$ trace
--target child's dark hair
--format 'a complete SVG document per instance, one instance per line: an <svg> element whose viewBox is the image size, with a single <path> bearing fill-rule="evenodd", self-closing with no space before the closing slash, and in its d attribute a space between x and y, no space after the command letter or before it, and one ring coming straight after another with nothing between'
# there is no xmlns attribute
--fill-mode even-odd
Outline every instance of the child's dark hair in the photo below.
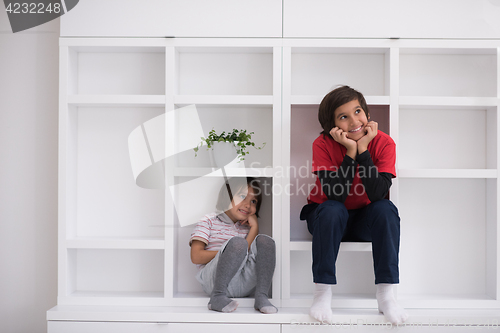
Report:
<svg viewBox="0 0 500 333"><path fill-rule="evenodd" d="M369 118L369 110L364 97L360 92L346 85L344 85L329 92L322 100L319 107L318 118L323 130L320 134L322 134L331 137L329 133L331 129L335 127L335 117L334 113L337 108L345 104L354 100L358 100L362 109L364 110L367 118Z"/></svg>
<svg viewBox="0 0 500 333"><path fill-rule="evenodd" d="M262 200L262 192L259 184L259 180L253 177L234 177L227 180L222 186L219 192L218 201L217 199L216 209L220 211L226 211L231 207L232 203L233 196L240 192L244 188L248 187L252 187L255 197L257 201L256 206L256 211L255 215L259 218L259 212Z"/></svg>

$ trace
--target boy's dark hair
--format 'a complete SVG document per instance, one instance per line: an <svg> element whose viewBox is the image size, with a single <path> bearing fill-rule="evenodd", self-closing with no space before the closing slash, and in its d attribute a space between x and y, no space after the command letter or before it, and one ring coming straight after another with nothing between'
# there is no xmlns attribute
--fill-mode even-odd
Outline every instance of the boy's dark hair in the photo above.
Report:
<svg viewBox="0 0 500 333"><path fill-rule="evenodd" d="M259 184L259 180L253 177L234 177L227 180L222 186L219 192L218 201L217 199L216 209L220 211L226 211L231 207L232 203L233 196L237 194L244 188L250 186L254 191L255 199L257 200L256 207L256 211L255 215L259 218L259 212L262 200L262 191Z"/></svg>
<svg viewBox="0 0 500 333"><path fill-rule="evenodd" d="M364 110L367 118L369 118L369 110L364 97L360 92L346 85L337 88L329 92L322 100L319 107L318 118L323 130L320 134L326 135L331 138L330 130L335 127L335 117L334 113L337 108L345 104L354 100L358 100L362 109Z"/></svg>

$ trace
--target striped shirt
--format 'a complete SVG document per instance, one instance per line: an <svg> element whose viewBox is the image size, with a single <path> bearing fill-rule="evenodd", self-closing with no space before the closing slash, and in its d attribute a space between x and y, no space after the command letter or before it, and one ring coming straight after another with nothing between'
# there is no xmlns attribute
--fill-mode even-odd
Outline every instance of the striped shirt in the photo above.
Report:
<svg viewBox="0 0 500 333"><path fill-rule="evenodd" d="M249 232L250 228L248 225L242 225L240 221L234 222L224 213L219 214L214 212L206 215L198 222L193 232L192 232L189 244L191 244L193 240L198 240L206 244L205 250L218 251L226 241L233 237L237 237L246 238Z"/></svg>

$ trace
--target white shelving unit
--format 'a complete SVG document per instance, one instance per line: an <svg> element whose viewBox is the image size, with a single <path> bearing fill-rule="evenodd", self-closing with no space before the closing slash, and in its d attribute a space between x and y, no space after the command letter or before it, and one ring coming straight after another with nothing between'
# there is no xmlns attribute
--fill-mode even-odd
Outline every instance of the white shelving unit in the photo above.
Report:
<svg viewBox="0 0 500 333"><path fill-rule="evenodd" d="M312 303L311 237L299 214L315 178L311 173L311 145L321 130L317 118L317 107L324 95L337 85L347 84L363 92L370 106L371 118L397 142L397 176L389 194L401 215L401 233L399 301L408 309L500 309L500 282L499 174L500 41L493 40L297 39L276 38L252 39L61 38L60 73L59 306L154 306L188 308L206 306L208 299L195 279L196 269L190 261L188 241L193 225L181 227L177 215L195 221L215 208L215 197L223 179L221 170L213 173L205 159L184 154L166 163L168 180L178 184L193 182L194 187L159 190L139 188L133 181L126 139L131 131L150 119L195 103L204 132L242 127L254 132L257 144L267 143L264 149L252 151L245 162L247 169L227 168L227 176L256 176L263 182L264 194L261 215L261 231L273 236L277 245L277 263L271 297L284 317L249 320L244 313L235 320L289 325L290 313L297 315ZM346 310L376 309L375 290L370 243L344 243L337 264L339 284L334 288L334 307L341 312ZM177 124L165 123L166 148L179 137ZM61 309L49 314L51 320L68 320L69 316ZM239 299L241 307L253 307L252 299ZM73 320L88 320L76 314ZM137 316L137 322L149 318Z"/></svg>
<svg viewBox="0 0 500 333"><path fill-rule="evenodd" d="M205 305L206 297L195 278L196 268L190 261L188 241L193 225L205 214L215 209L215 198L224 176L220 170L214 173L206 159L189 154L180 154L173 163L167 161L167 177L175 183L194 183L189 187L177 187L173 190L145 189L136 185L130 166L127 136L137 127L151 119L187 105L195 104L205 136L213 127L219 131L243 128L255 132L254 137L258 145L266 144L265 149L252 151L245 162L250 169L226 169L227 176L259 176L265 193L261 214L261 231L273 236L280 245L280 230L280 199L271 192L272 185L281 183L274 178L274 166L279 164L281 113L281 50L274 42L263 40L229 40L117 39L70 39L61 39L60 158L60 202L59 305ZM174 141L179 135L177 125L166 123L161 140ZM273 297L279 304L280 284L280 265L273 286ZM181 215L193 219L189 226L182 227L176 218ZM251 303L243 298L242 304Z"/></svg>
<svg viewBox="0 0 500 333"><path fill-rule="evenodd" d="M398 151L397 169L398 177L393 181L390 196L399 209L402 220L400 263L401 282L397 291L400 301L406 308L456 308L499 307L498 290L499 265L498 244L498 145L499 61L498 42L488 41L378 40L284 40L283 57L283 120L288 126L283 129L284 156L283 167L298 171L289 173L285 182L298 189L297 195L283 202L283 220L291 222L283 224L283 277L282 299L284 306L310 306L312 299L311 273L297 273L311 264L310 237L304 222L297 217L315 178L300 169L311 164L311 144L321 130L317 118L317 108L323 96L337 85L347 84L363 92L370 106L372 119L379 122L380 129L391 135L396 142ZM332 306L339 308L358 308L375 307L372 261L369 244L355 243L342 248L337 267L339 284L333 290L338 296Z"/></svg>

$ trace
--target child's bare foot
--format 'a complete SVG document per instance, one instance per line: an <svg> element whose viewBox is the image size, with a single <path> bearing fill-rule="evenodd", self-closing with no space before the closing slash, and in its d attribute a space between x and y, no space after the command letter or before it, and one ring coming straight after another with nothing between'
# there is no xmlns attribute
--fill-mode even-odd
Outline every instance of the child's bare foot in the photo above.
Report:
<svg viewBox="0 0 500 333"><path fill-rule="evenodd" d="M377 284L377 289L376 296L378 303L378 308L381 313L383 313L387 321L391 322L394 325L400 324L407 320L409 316L405 309L398 304L394 296L392 284Z"/></svg>
<svg viewBox="0 0 500 333"><path fill-rule="evenodd" d="M331 323L332 321L331 299L332 297L331 285L317 283L315 287L313 302L309 312L310 316L319 321L323 323Z"/></svg>

